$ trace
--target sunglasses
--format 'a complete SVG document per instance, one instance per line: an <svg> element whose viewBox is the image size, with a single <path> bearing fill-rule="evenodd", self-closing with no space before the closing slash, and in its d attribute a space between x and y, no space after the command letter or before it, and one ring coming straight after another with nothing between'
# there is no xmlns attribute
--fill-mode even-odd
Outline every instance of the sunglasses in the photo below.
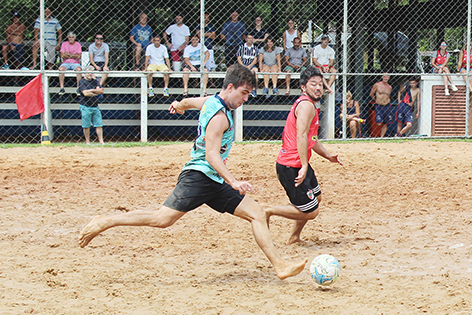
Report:
<svg viewBox="0 0 472 315"><path fill-rule="evenodd" d="M95 39L99 40L103 40L103 37L96 37Z"/></svg>

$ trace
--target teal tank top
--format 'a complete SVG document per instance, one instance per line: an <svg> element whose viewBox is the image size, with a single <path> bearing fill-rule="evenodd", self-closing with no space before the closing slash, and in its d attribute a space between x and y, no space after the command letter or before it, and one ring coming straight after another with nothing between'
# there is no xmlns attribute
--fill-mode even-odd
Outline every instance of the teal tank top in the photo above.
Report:
<svg viewBox="0 0 472 315"><path fill-rule="evenodd" d="M229 122L229 127L223 134L220 152L220 156L224 163L226 164L232 144L234 140L234 124L232 114L225 102L217 95L216 96L211 97L205 102L200 111L198 126L198 134L191 152L191 160L184 165L183 170L196 170L202 172L211 179L219 183L223 183L224 180L209 163L205 158L206 152L206 144L205 139L207 126L212 118L221 110L226 116Z"/></svg>

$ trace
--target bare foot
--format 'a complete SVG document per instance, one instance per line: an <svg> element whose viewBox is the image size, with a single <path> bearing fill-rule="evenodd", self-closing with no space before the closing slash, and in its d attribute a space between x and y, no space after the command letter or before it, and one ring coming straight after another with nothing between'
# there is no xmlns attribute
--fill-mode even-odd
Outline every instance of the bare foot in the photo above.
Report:
<svg viewBox="0 0 472 315"><path fill-rule="evenodd" d="M304 242L300 237L296 236L293 236L289 238L290 239L284 244L289 245L296 243L300 243Z"/></svg>
<svg viewBox="0 0 472 315"><path fill-rule="evenodd" d="M279 270L279 269L275 268L275 271L277 275L281 280L297 275L303 271L308 260L309 259L304 259L306 260L300 261L301 262L291 264L287 263L287 265L283 268Z"/></svg>
<svg viewBox="0 0 472 315"><path fill-rule="evenodd" d="M104 222L105 217L98 215L97 215L84 227L80 233L80 237L78 242L80 247L84 247L88 245L91 240L100 233L106 229L103 224L99 224Z"/></svg>

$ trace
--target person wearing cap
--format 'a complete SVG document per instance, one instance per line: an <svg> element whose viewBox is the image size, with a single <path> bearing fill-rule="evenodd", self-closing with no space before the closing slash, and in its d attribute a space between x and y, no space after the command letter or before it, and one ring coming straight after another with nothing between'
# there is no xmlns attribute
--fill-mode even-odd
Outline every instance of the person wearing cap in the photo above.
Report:
<svg viewBox="0 0 472 315"><path fill-rule="evenodd" d="M180 15L178 15L174 18L176 23L168 27L163 34L163 38L167 46L171 52L172 62L174 71L181 71L183 58L183 52L185 48L189 42L190 36L190 31L188 26L183 23L183 17ZM168 40L167 35L171 35L171 41Z"/></svg>
<svg viewBox="0 0 472 315"><path fill-rule="evenodd" d="M45 16L44 25L45 30L44 31L45 48L47 52L45 59L48 63L49 70L52 70L54 64L56 60L56 51L60 50L60 46L62 41L62 28L58 20L52 17L51 9L47 7L44 12ZM34 42L32 50L33 64L30 69L34 70L37 66L37 60L38 52L40 45L39 39L40 29L40 18L35 20L34 29Z"/></svg>
<svg viewBox="0 0 472 315"><path fill-rule="evenodd" d="M333 74L338 72L334 67L334 62L335 52L332 48L328 46L330 39L328 35L324 34L321 38L321 44L314 47L312 55L312 60L314 65L323 73L329 73ZM328 86L331 87L336 77L335 75L330 75L328 82Z"/></svg>
<svg viewBox="0 0 472 315"><path fill-rule="evenodd" d="M3 69L9 69L8 58L9 52L12 57L12 65L17 69L19 69L23 60L24 50L23 38L24 36L25 26L20 20L20 14L15 11L12 14L12 24L8 25L5 31L6 38L7 42L2 48L4 63Z"/></svg>
<svg viewBox="0 0 472 315"><path fill-rule="evenodd" d="M104 90L92 72L96 69L91 65L86 68L85 76L79 81L80 103L80 110L82 118L82 126L86 142L86 144L90 145L90 129L92 125L95 127L96 133L100 144L104 145L103 134L103 128L102 115L98 105L98 96L104 93Z"/></svg>
<svg viewBox="0 0 472 315"><path fill-rule="evenodd" d="M447 66L450 56L446 49L447 45L445 41L442 41L438 50L433 53L431 60L431 67L432 65L431 73L443 73L450 74L450 70ZM447 76L442 76L445 90L445 95L448 96L450 95L448 87L448 81L449 85L453 91L457 91L458 89L453 83L450 75L445 75Z"/></svg>

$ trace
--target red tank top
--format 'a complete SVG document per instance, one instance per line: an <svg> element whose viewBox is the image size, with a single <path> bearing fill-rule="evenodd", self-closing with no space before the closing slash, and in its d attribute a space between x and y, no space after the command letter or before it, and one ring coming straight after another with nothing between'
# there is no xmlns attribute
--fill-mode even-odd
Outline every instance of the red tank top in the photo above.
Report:
<svg viewBox="0 0 472 315"><path fill-rule="evenodd" d="M466 68L467 66L467 50L464 49L462 50L463 52L462 65L461 66L462 68ZM470 58L470 64L472 64L472 55Z"/></svg>
<svg viewBox="0 0 472 315"><path fill-rule="evenodd" d="M436 65L443 65L445 63L447 56L447 51L444 56L440 54L440 50L437 51L437 56L435 60Z"/></svg>
<svg viewBox="0 0 472 315"><path fill-rule="evenodd" d="M296 137L297 137L296 127L297 119L295 116L295 109L301 101L308 101L314 105L310 98L305 95L301 95L294 103L288 115L284 129L282 139L283 143L277 159L277 163L287 166L296 168L300 168L302 165L298 154ZM309 161L311 157L312 151L311 151L318 139L319 118L317 109L315 112L315 116L311 123L308 134L308 148L307 156Z"/></svg>

